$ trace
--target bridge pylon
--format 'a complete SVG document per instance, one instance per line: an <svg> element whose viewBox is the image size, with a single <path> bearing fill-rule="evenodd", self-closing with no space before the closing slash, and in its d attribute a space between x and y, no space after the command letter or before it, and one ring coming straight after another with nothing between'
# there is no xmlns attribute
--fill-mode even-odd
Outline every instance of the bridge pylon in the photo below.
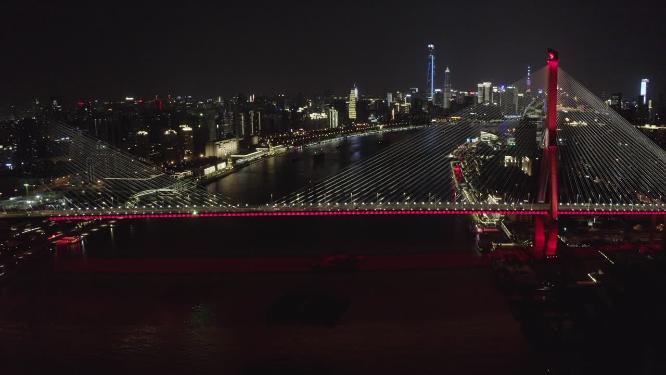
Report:
<svg viewBox="0 0 666 375"><path fill-rule="evenodd" d="M538 257L552 257L557 255L558 229L558 181L557 163L558 157L557 134L557 89L559 62L559 53L553 49L547 49L547 71L548 75L547 88L547 98L546 107L547 111L546 122L546 132L544 142L544 157L540 174L539 197L546 197L546 192L550 187L550 207L547 217L540 216L535 218L534 254Z"/></svg>

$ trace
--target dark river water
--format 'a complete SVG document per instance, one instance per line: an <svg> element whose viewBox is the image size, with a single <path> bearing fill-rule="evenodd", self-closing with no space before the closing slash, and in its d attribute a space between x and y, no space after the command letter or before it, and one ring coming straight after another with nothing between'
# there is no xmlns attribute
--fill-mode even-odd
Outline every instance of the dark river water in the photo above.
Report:
<svg viewBox="0 0 666 375"><path fill-rule="evenodd" d="M664 347L638 344L640 335L616 337L617 327L609 323L608 336L594 331L583 341L580 329L549 342L519 318L531 310L509 302L498 289L492 275L475 250L467 216L398 216L265 217L126 220L93 223L82 230L87 235L76 245L59 247L27 264L7 282L0 283L0 375L9 374L363 374L498 374L665 373L655 360ZM261 160L208 185L208 189L247 203L265 203L339 171L413 134L409 131L349 138ZM328 270L319 266L326 256L336 254L359 255L360 272ZM324 152L324 157L313 158L315 152ZM640 363L645 371L634 371Z"/></svg>
<svg viewBox="0 0 666 375"><path fill-rule="evenodd" d="M446 248L458 251L472 248L473 239L468 230L467 217L427 216L404 217L348 216L344 217L310 217L200 218L188 220L154 220L122 221L98 225L87 231L82 246L86 256L108 258L178 258L207 257L288 256L334 254L406 254L436 252ZM209 191L223 193L237 201L252 204L267 203L310 183L331 175L388 147L414 134L414 130L349 137L326 142L257 161L207 185ZM314 157L315 153L324 153L323 157Z"/></svg>
<svg viewBox="0 0 666 375"><path fill-rule="evenodd" d="M354 163L362 160L396 143L413 135L417 130L404 130L406 131L387 132L341 138L297 150L293 150L278 156L263 159L245 167L239 171L209 184L207 189L212 192L223 193L239 202L254 204L266 203L285 195L333 174ZM323 152L323 156L314 156Z"/></svg>
<svg viewBox="0 0 666 375"><path fill-rule="evenodd" d="M0 284L0 374L88 373L105 374L134 373L306 374L443 372L484 374L490 372L533 373L535 363L529 356L530 351L506 305L493 288L487 270L475 266L463 272L458 266L478 261L466 217L438 216L348 216L344 217L285 217L161 219L96 222L82 230L87 234L79 245L58 247L52 255L21 271L10 283ZM208 189L247 203L264 203L332 174L413 134L409 131L347 138L261 160L208 185ZM331 254L363 255L375 269L357 273L316 271L311 262ZM206 266L219 265L219 261L244 261L242 268L233 262L231 272L212 271ZM111 272L95 272L98 264L116 266ZM485 353L482 366L476 359L477 352ZM324 157L313 158L313 152L324 152ZM153 268L166 262L170 269Z"/></svg>

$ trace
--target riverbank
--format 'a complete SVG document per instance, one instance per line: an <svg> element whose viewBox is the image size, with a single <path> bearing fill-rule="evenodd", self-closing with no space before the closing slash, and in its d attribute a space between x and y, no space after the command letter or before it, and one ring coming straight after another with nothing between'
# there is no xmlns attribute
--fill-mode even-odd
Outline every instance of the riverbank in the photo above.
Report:
<svg viewBox="0 0 666 375"><path fill-rule="evenodd" d="M280 148L278 152L268 152L264 155L245 162L234 164L233 167L220 173L213 173L209 175L200 177L196 182L200 185L207 185L232 174L250 165L260 162L265 159L283 155L290 152L305 149L309 149L331 143L339 142L352 137L360 137L388 133L400 132L421 129L432 125L428 124L413 125L394 127L382 127L378 129L365 130L354 133L340 135L295 146L287 145L275 145Z"/></svg>

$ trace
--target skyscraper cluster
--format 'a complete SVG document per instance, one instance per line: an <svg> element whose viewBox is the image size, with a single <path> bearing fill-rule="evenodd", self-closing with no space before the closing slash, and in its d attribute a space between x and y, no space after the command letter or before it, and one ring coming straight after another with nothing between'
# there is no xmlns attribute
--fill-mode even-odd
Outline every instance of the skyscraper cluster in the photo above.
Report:
<svg viewBox="0 0 666 375"><path fill-rule="evenodd" d="M436 88L436 73L437 69L435 63L435 48L434 44L427 44L427 71L425 100L434 108L442 108L448 111L451 107L451 103L454 99L452 86L451 83L451 70L447 65L443 71L443 88L441 89Z"/></svg>

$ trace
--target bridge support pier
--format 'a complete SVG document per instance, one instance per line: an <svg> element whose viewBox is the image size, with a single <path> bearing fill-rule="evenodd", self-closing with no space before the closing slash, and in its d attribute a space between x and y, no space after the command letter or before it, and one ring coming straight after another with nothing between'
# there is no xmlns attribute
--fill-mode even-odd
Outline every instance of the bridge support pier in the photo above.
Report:
<svg viewBox="0 0 666 375"><path fill-rule="evenodd" d="M553 257L557 256L558 244L559 225L557 220L550 220L549 227L545 254L547 258Z"/></svg>
<svg viewBox="0 0 666 375"><path fill-rule="evenodd" d="M551 257L555 257L557 254L557 250L559 230L558 221L546 216L534 216L534 231L533 254L535 258L540 259Z"/></svg>
<svg viewBox="0 0 666 375"><path fill-rule="evenodd" d="M661 232L661 238L659 238L659 234L657 234L657 241L661 239L661 251L662 251L666 252L666 215L663 215L662 218L663 219L664 227ZM655 234L657 230L656 225L656 220L658 219L655 219Z"/></svg>
<svg viewBox="0 0 666 375"><path fill-rule="evenodd" d="M545 245L546 239L545 224L544 222L546 218L540 215L534 217L534 229L533 252L534 258L541 259L545 256Z"/></svg>
<svg viewBox="0 0 666 375"><path fill-rule="evenodd" d="M657 223L657 215L652 214L654 215L651 215L651 219L649 233L649 241L650 245L654 245L655 243L655 238Z"/></svg>

